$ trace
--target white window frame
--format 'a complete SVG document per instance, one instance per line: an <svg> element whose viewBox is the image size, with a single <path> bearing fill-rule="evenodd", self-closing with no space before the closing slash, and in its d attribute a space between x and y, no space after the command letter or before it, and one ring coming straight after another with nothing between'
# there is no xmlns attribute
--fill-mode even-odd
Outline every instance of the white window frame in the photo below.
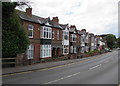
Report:
<svg viewBox="0 0 120 86"><path fill-rule="evenodd" d="M84 47L81 47L81 53L84 53Z"/></svg>
<svg viewBox="0 0 120 86"><path fill-rule="evenodd" d="M71 34L72 40L72 42L76 42L77 38L76 34ZM75 40L72 39L76 38L75 39Z"/></svg>
<svg viewBox="0 0 120 86"><path fill-rule="evenodd" d="M51 45L41 45L41 49L40 54L41 54L41 58L51 57Z"/></svg>
<svg viewBox="0 0 120 86"><path fill-rule="evenodd" d="M28 36L28 38L33 38L33 30L34 26L30 24L28 26L28 31L31 30L32 32L32 36ZM32 28L29 28L30 25Z"/></svg>
<svg viewBox="0 0 120 86"><path fill-rule="evenodd" d="M52 39L52 33L51 35L52 31L52 28L45 26L44 25L41 29L41 38L46 39ZM45 35L44 36L44 34L45 34Z"/></svg>
<svg viewBox="0 0 120 86"><path fill-rule="evenodd" d="M63 54L68 54L69 52L69 46L68 45L64 45L63 48ZM65 49L67 49L67 52L65 52Z"/></svg>
<svg viewBox="0 0 120 86"><path fill-rule="evenodd" d="M27 53L27 59L33 59L34 55L34 46L35 45L31 44L28 46Z"/></svg>
<svg viewBox="0 0 120 86"><path fill-rule="evenodd" d="M76 48L77 50L76 46L71 46L71 53L76 53Z"/></svg>
<svg viewBox="0 0 120 86"><path fill-rule="evenodd" d="M63 36L64 40L69 40L69 32L67 31L63 31ZM65 39L65 36L67 36L67 39Z"/></svg>

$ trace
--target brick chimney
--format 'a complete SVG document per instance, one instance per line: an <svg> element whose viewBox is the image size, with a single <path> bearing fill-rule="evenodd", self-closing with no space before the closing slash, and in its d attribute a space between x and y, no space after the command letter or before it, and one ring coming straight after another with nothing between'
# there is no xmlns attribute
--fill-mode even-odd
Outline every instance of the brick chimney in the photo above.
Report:
<svg viewBox="0 0 120 86"><path fill-rule="evenodd" d="M76 28L76 26L75 25L71 25L70 28Z"/></svg>
<svg viewBox="0 0 120 86"><path fill-rule="evenodd" d="M81 31L85 31L86 33L86 29L82 29Z"/></svg>
<svg viewBox="0 0 120 86"><path fill-rule="evenodd" d="M26 14L30 16L32 16L32 8L26 8Z"/></svg>
<svg viewBox="0 0 120 86"><path fill-rule="evenodd" d="M58 23L59 23L59 21L58 17L53 17L52 21Z"/></svg>

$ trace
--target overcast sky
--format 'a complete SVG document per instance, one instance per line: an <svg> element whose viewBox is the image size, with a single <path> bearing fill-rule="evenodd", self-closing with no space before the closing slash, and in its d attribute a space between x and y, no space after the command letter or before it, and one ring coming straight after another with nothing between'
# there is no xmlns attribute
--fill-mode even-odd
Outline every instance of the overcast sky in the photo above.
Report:
<svg viewBox="0 0 120 86"><path fill-rule="evenodd" d="M100 34L111 33L117 36L118 34L118 1L120 0L26 0L31 2L30 3L30 4L33 9L33 14L42 17L50 17L52 20L52 17L58 16L59 18L59 22L63 24L76 25L76 26L78 30L85 29L89 32L92 33L96 34ZM18 1L22 1L24 0L20 0ZM15 1L17 0L12 0Z"/></svg>

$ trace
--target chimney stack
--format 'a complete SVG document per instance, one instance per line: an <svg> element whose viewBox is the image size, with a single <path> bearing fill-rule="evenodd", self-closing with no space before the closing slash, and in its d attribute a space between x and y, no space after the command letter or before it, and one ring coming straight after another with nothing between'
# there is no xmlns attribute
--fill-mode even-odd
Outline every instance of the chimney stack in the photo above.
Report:
<svg viewBox="0 0 120 86"><path fill-rule="evenodd" d="M59 23L59 21L58 17L53 17L52 21L58 23Z"/></svg>
<svg viewBox="0 0 120 86"><path fill-rule="evenodd" d="M85 29L80 30L86 32L86 29Z"/></svg>
<svg viewBox="0 0 120 86"><path fill-rule="evenodd" d="M76 26L75 25L71 25L70 28L76 28Z"/></svg>
<svg viewBox="0 0 120 86"><path fill-rule="evenodd" d="M32 16L32 8L26 8L26 14L30 16Z"/></svg>

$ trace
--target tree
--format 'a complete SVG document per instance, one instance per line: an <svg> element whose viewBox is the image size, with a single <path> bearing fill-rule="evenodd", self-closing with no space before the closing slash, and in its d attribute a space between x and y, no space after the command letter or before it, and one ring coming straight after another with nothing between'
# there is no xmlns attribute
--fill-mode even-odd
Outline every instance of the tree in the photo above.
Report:
<svg viewBox="0 0 120 86"><path fill-rule="evenodd" d="M17 14L16 13L15 8L17 5L17 3L13 2L14 3L8 2L4 2L2 5L2 11L3 9L2 16L3 14L2 19L2 57L16 57L17 54L24 53L26 50L28 46L29 42L28 38L26 34L19 18Z"/></svg>
<svg viewBox="0 0 120 86"><path fill-rule="evenodd" d="M106 41L109 48L112 49L113 49L113 48L115 45L116 39L115 35L111 34L108 34L105 38Z"/></svg>
<svg viewBox="0 0 120 86"><path fill-rule="evenodd" d="M120 49L120 36L117 40L117 44Z"/></svg>

